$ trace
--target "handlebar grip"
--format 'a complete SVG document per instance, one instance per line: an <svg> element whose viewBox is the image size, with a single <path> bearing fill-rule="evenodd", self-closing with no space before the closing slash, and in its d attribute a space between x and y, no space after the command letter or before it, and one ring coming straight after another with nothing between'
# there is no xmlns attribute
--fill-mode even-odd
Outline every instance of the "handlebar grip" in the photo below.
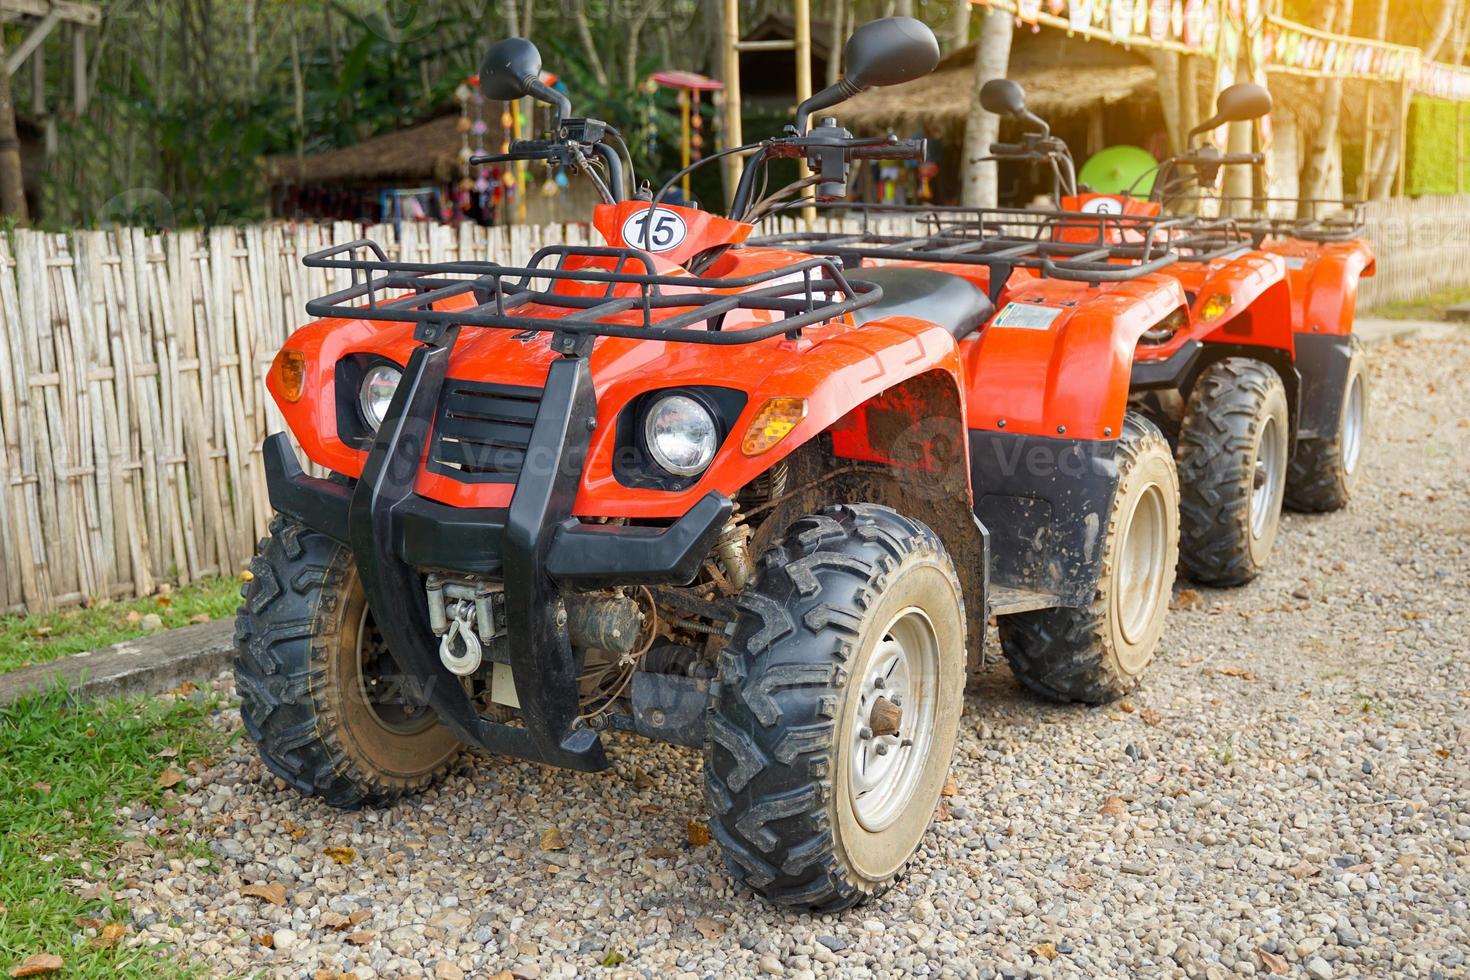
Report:
<svg viewBox="0 0 1470 980"><path fill-rule="evenodd" d="M923 159L927 152L927 140L901 140L895 143L870 146L853 147L850 152L850 158L854 160L866 159L883 160L912 159Z"/></svg>
<svg viewBox="0 0 1470 980"><path fill-rule="evenodd" d="M469 161L469 165L474 166L497 163L546 159L550 158L550 151L546 150L526 151L472 156Z"/></svg>

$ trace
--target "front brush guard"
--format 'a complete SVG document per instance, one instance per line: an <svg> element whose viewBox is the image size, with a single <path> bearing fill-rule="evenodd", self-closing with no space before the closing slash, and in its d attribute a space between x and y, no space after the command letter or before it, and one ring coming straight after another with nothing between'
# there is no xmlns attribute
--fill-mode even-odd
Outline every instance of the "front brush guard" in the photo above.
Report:
<svg viewBox="0 0 1470 980"><path fill-rule="evenodd" d="M594 772L608 765L598 734L578 720L578 664L561 622L560 583L587 588L634 584L686 584L694 578L732 512L731 500L713 491L667 528L583 525L570 516L597 413L587 359L560 357L551 366L517 486L509 508L450 508L413 493L454 340L451 336L441 345L422 346L413 353L356 486L304 475L284 433L268 437L263 451L272 505L278 512L351 548L375 621L400 669L414 678L442 722L460 739L493 752L562 767ZM504 581L510 663L525 728L482 719L458 679L443 666L429 624L420 566L475 575L500 574Z"/></svg>

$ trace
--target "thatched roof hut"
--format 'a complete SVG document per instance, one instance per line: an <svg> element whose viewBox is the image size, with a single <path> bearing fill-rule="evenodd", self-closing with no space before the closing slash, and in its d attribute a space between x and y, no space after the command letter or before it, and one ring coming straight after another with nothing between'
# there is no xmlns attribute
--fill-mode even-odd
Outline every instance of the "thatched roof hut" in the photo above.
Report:
<svg viewBox="0 0 1470 980"><path fill-rule="evenodd" d="M458 128L460 115L456 111L413 126L368 138L357 144L314 153L298 158L294 155L274 156L266 161L272 183L396 184L445 183L458 176L461 138ZM499 122L491 121L492 134L486 138L486 146L499 145Z"/></svg>
<svg viewBox="0 0 1470 980"><path fill-rule="evenodd" d="M1139 98L1155 98L1156 80L1154 69L1142 55L1111 45L1066 37L1062 32L1047 31L1034 35L1018 35L1013 46L1009 76L1026 87L1028 106L1044 118L1057 119ZM969 109L977 47L972 44L948 54L932 74L899 86L869 90L837 109L841 123L856 131L874 131L892 128L939 133L962 129Z"/></svg>

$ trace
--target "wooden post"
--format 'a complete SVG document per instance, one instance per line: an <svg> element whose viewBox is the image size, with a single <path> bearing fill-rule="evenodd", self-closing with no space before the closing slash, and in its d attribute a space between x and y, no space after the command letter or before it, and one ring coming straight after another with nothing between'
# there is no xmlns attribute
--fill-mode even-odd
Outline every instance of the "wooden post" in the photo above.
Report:
<svg viewBox="0 0 1470 980"><path fill-rule="evenodd" d="M1463 194L1465 186L1465 161L1463 104L1457 102L1455 106L1456 116L1456 191L1457 195Z"/></svg>
<svg viewBox="0 0 1470 980"><path fill-rule="evenodd" d="M723 111L724 121L723 130L725 149L743 144L742 119L742 100L740 80L739 23L739 0L724 0L723 30L724 39L722 65L723 81L725 86ZM727 201L732 196L741 175L743 164L735 155L723 157Z"/></svg>
<svg viewBox="0 0 1470 980"><path fill-rule="evenodd" d="M1400 85L1400 120L1399 133L1400 149L1396 182L1396 196L1403 197L1405 193L1405 186L1408 158L1408 120L1411 104L1412 89L1409 82L1406 78Z"/></svg>
<svg viewBox="0 0 1470 980"><path fill-rule="evenodd" d="M678 93L678 102L680 110L681 126L681 169L687 169L691 161L691 103L693 91L681 88ZM691 193L690 174L685 173L681 182L681 187L684 198L684 205L688 205Z"/></svg>
<svg viewBox="0 0 1470 980"><path fill-rule="evenodd" d="M5 70L6 56L3 34L0 34L0 211L24 223L28 218L19 146L9 72Z"/></svg>
<svg viewBox="0 0 1470 980"><path fill-rule="evenodd" d="M799 104L812 96L811 66L810 59L811 48L810 27L810 0L795 0L794 33L794 43L796 86L796 98ZM805 207L802 212L803 219L809 228L815 219L816 213L813 207ZM804 160L799 164L799 173L802 178L810 177L810 171Z"/></svg>

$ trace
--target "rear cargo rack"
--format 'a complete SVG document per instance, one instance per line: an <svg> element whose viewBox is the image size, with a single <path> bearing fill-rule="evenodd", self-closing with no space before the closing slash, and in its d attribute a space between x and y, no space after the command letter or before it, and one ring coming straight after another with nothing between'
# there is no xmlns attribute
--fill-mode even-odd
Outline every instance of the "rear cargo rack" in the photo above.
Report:
<svg viewBox="0 0 1470 980"><path fill-rule="evenodd" d="M842 259L850 272L865 258L990 266L998 274L991 277L993 293L998 291L1014 268L1031 268L1044 277L1095 284L1129 281L1152 274L1180 261L1207 262L1250 248L1250 238L1232 221L1218 219L1205 224L1196 218L1102 214L998 208L847 206L843 209L862 216L863 228L854 232L788 232L749 239L749 244L783 248ZM886 218L908 218L927 231L919 236L869 231L873 221Z"/></svg>
<svg viewBox="0 0 1470 980"><path fill-rule="evenodd" d="M658 274L653 256L640 249L587 246L546 246L536 252L527 266L517 267L479 261L425 263L392 261L374 241L360 240L311 253L302 259L306 267L350 271L351 286L306 303L306 312L315 317L413 323L418 341L441 345L452 325L553 333L552 347L565 354L585 353L596 336L732 346L753 343L782 335L797 335L802 327L828 321L876 302L882 295L878 285L848 278L833 258L817 257L746 277L726 278ZM723 330L725 314L738 310L779 313L773 322ZM566 267L572 259L613 259L612 267ZM441 304L468 295L473 305L447 310ZM541 316L515 312L533 305L551 309ZM636 322L607 322L608 317L636 315Z"/></svg>

